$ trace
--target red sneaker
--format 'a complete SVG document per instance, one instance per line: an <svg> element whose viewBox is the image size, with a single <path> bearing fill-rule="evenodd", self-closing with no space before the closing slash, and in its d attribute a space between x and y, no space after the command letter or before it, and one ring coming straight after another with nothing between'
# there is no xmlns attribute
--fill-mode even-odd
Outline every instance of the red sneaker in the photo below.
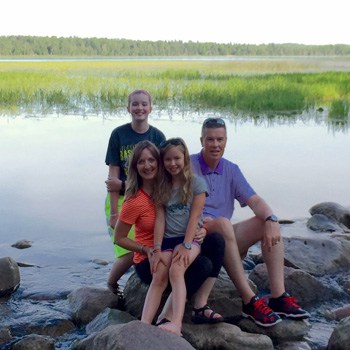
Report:
<svg viewBox="0 0 350 350"><path fill-rule="evenodd" d="M297 303L297 299L295 297L291 296L286 292L277 298L270 298L269 303L269 307L276 313L281 316L287 317L295 319L302 319L309 318L310 314L306 311L301 308Z"/></svg>
<svg viewBox="0 0 350 350"><path fill-rule="evenodd" d="M242 309L242 313L243 317L249 318L253 320L257 324L263 327L269 327L273 326L282 321L282 319L266 304L264 300L259 298L258 296L254 296L248 304L243 304Z"/></svg>

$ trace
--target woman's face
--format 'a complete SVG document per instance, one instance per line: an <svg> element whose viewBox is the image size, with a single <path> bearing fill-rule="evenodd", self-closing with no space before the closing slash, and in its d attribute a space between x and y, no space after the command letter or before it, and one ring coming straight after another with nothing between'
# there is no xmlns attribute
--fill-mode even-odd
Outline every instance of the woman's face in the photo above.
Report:
<svg viewBox="0 0 350 350"><path fill-rule="evenodd" d="M141 178L145 180L152 180L156 177L158 170L158 164L157 160L152 154L149 149L145 148L141 153L139 160L137 162L137 171Z"/></svg>

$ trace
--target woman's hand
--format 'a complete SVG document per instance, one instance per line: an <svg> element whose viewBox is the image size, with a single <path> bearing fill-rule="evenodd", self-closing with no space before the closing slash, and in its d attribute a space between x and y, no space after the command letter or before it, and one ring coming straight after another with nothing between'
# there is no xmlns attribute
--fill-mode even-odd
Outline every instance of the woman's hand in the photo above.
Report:
<svg viewBox="0 0 350 350"><path fill-rule="evenodd" d="M151 273L155 273L157 269L159 263L161 263L165 266L167 266L166 262L163 256L161 251L159 250L152 252L149 249L148 257L150 264Z"/></svg>

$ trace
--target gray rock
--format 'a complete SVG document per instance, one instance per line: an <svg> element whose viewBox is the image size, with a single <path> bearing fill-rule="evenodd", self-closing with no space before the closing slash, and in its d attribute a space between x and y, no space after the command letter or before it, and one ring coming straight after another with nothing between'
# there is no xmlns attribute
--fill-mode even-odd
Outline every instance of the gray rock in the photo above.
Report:
<svg viewBox="0 0 350 350"><path fill-rule="evenodd" d="M23 334L36 334L45 336L49 336L53 338L56 338L65 334L75 329L75 325L71 320L63 319L48 319L43 322L39 322L36 324L22 324L17 330L15 326L13 330L14 336L16 333Z"/></svg>
<svg viewBox="0 0 350 350"><path fill-rule="evenodd" d="M3 343L4 344L10 340L12 336L9 327L2 327L1 325L0 330L0 347Z"/></svg>
<svg viewBox="0 0 350 350"><path fill-rule="evenodd" d="M184 337L192 344L194 348L204 350L216 349L229 350L266 350L273 349L273 344L270 338L266 335L252 334L244 332L237 326L226 323L218 323L220 324L206 325L201 325L185 324L182 330Z"/></svg>
<svg viewBox="0 0 350 350"><path fill-rule="evenodd" d="M272 327L261 327L257 325L249 319L244 319L239 322L239 327L244 331L249 333L260 334L266 335L270 337L274 343L278 343L288 341L299 341L303 340L311 328L311 324L306 320L298 320L284 319L283 321Z"/></svg>
<svg viewBox="0 0 350 350"><path fill-rule="evenodd" d="M307 227L312 230L316 232L331 232L340 231L340 232L344 231L343 225L340 226L336 221L322 214L315 214L310 218L308 219L307 223Z"/></svg>
<svg viewBox="0 0 350 350"><path fill-rule="evenodd" d="M20 240L10 246L18 249L24 249L29 248L31 247L33 242L28 240Z"/></svg>
<svg viewBox="0 0 350 350"><path fill-rule="evenodd" d="M285 256L287 260L297 267L315 276L321 276L328 274L338 273L342 271L348 271L350 267L350 242L340 237L335 237L324 234L322 236L310 237L305 238L301 237L288 238L284 238Z"/></svg>
<svg viewBox="0 0 350 350"><path fill-rule="evenodd" d="M350 228L350 211L337 203L331 202L322 202L311 207L309 211L311 215L319 214L323 214L329 218L336 220L335 221L344 225L348 228Z"/></svg>
<svg viewBox="0 0 350 350"><path fill-rule="evenodd" d="M303 341L291 342L288 341L281 344L279 344L278 349L281 350L311 350L311 348L308 343Z"/></svg>
<svg viewBox="0 0 350 350"><path fill-rule="evenodd" d="M121 302L120 298L116 295L105 288L100 288L88 286L79 288L71 292L68 296L68 300L72 311L72 315L73 321L79 325L88 323L94 319L101 311L108 307L113 308L117 308L120 306Z"/></svg>
<svg viewBox="0 0 350 350"><path fill-rule="evenodd" d="M15 260L10 257L0 258L0 297L9 295L15 291L19 287L20 283L20 274L18 266Z"/></svg>
<svg viewBox="0 0 350 350"><path fill-rule="evenodd" d="M123 325L111 325L100 332L91 334L90 336L73 344L72 350L138 350L142 349L159 350L194 350L194 348L183 338L162 330L160 328L143 323L139 321L133 321Z"/></svg>
<svg viewBox="0 0 350 350"><path fill-rule="evenodd" d="M313 306L325 300L336 299L344 296L344 292L340 289L323 283L323 282L311 275L301 270L288 267L285 267L284 270L286 290L293 296L297 297L299 303L304 307L309 306ZM260 264L249 274L249 278L258 286L259 290L265 290L269 291L270 289L266 264Z"/></svg>
<svg viewBox="0 0 350 350"><path fill-rule="evenodd" d="M106 308L106 309L94 318L91 322L87 324L86 329L86 333L89 334L100 331L111 325L123 324L127 323L136 319L128 313L126 312L115 309Z"/></svg>
<svg viewBox="0 0 350 350"><path fill-rule="evenodd" d="M327 350L350 350L350 317L347 317L340 321L340 322L335 328L329 340Z"/></svg>
<svg viewBox="0 0 350 350"><path fill-rule="evenodd" d="M13 350L55 350L54 340L48 337L32 334L34 335L29 335L24 337L20 340L13 344L11 348Z"/></svg>

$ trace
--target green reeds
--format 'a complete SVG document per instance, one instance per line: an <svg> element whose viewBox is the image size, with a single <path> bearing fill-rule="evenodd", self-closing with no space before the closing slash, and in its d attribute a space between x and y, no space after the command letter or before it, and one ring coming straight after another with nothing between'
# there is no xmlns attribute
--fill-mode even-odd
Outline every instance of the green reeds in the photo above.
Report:
<svg viewBox="0 0 350 350"><path fill-rule="evenodd" d="M350 106L350 60L341 63L342 72L338 60L334 60L333 71L328 71L332 66L329 59L287 59L220 61L183 60L137 61L96 61L0 62L0 113L37 113L46 114L54 112L63 114L72 113L113 113L120 108L125 108L127 96L132 90L142 88L150 91L158 108L163 108L219 110L231 113L291 113L309 108L330 107L331 111L336 108L337 101L343 101L344 106ZM343 108L343 113L348 113L350 109Z"/></svg>

